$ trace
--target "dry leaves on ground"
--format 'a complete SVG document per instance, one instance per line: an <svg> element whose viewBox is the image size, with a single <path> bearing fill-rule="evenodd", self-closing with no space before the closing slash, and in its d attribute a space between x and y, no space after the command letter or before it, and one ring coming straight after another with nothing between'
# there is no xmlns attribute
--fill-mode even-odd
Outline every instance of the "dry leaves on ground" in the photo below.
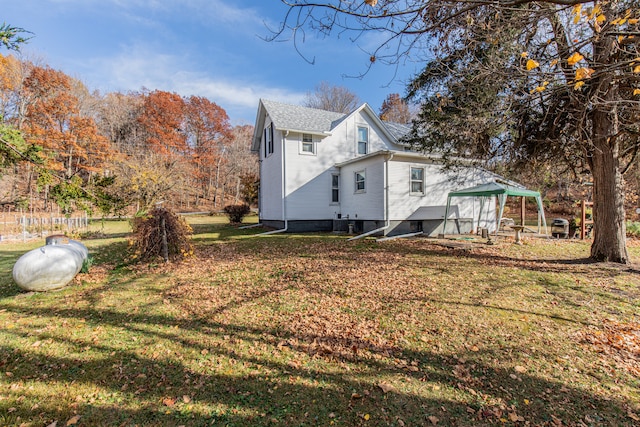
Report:
<svg viewBox="0 0 640 427"><path fill-rule="evenodd" d="M601 329L590 328L582 333L582 341L593 346L596 351L606 356L610 357L615 361L616 365L622 367L635 374L640 376L640 323L620 323L613 320L605 320Z"/></svg>

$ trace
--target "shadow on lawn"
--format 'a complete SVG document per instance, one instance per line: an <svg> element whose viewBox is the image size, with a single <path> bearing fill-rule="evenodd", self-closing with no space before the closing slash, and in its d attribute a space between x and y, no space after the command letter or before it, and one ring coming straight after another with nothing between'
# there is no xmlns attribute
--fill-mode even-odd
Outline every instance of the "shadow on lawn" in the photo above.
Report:
<svg viewBox="0 0 640 427"><path fill-rule="evenodd" d="M550 289L558 288L559 284L554 281L553 277L546 274L557 274L578 275L593 281L601 281L618 277L624 274L629 274L640 283L640 277L636 276L639 272L636 266L597 262L589 258L559 259L551 259L533 258L523 259L489 252L444 248L425 241L420 245L402 245L402 242L387 244L381 249L393 253L400 252L420 256L430 255L444 257L450 261L435 267L444 272L450 270L466 260L476 262L481 266L486 266L494 269L499 268L525 270L541 274L539 280L541 285ZM599 295L620 302L627 302L640 299L640 292L622 292L618 291L619 297L609 292L600 292ZM578 292L585 292L585 283L576 282L571 285L565 284L561 285Z"/></svg>
<svg viewBox="0 0 640 427"><path fill-rule="evenodd" d="M401 346L387 347L369 347L374 357L350 356L328 349L322 354L309 355L309 344L320 341L336 341L341 348L349 348L353 342L340 336L295 334L275 328L216 322L204 317L196 318L147 313L115 308L96 308L104 291L115 288L123 289L136 285L141 293L145 291L139 277L84 289L82 297L89 307L52 307L41 304L29 306L12 300L2 285L0 308L5 314L55 323L82 321L90 328L107 327L138 340L126 350L117 340L79 338L69 329L30 331L15 328L2 331L7 338L0 347L0 372L12 374L0 376L3 397L0 401L0 423L19 425L27 420L37 425L64 424L77 412L81 417L77 425L209 426L316 425L382 426L433 425L435 419L443 426L512 425L556 425L559 418L569 424L632 426L633 422L626 413L638 403L620 399L606 399L584 389L530 373L497 368L484 361L501 355L468 350L451 357ZM86 390L105 390L82 395L38 396L30 386L36 383L71 390L80 383ZM215 315L262 298L269 292L284 292L288 287L284 282L282 287L258 290L249 297L218 308ZM179 343L183 354L153 353L159 342ZM380 375L393 380L393 386L385 391L370 380ZM45 347L53 344L67 347L66 354L52 355ZM398 360L415 361L415 365L398 364ZM30 343L18 347L8 344L17 341ZM614 381L596 372L600 381ZM274 246L272 239L258 245ZM447 300L446 304L463 304ZM526 421L517 421L512 414Z"/></svg>
<svg viewBox="0 0 640 427"><path fill-rule="evenodd" d="M5 399L0 400L1 412L8 413L7 401L14 401L11 416L45 425L57 420L60 425L76 413L82 416L80 425L133 425L158 426L185 425L194 426L218 424L239 426L268 425L279 422L289 425L327 425L332 421L344 425L401 425L398 418L407 425L431 425L430 417L437 417L440 425L495 425L509 419L509 411L536 425L553 425L554 418L569 417L569 424L585 417L600 425L632 425L626 415L630 401L603 399L586 391L548 379L492 367L479 361L481 353L469 351L450 359L433 353L397 349L392 357L333 360L333 369L317 368L312 357L307 364L280 363L264 355L238 352L238 348L265 348L290 360L308 356L306 347L295 345L297 341L310 342L328 336L292 336L276 330L204 321L178 320L169 316L126 313L110 310L32 307L25 308L4 302L2 309L15 314L60 320L85 319L90 327L110 326L124 329L148 344L164 340L178 341L186 353L194 355L189 361L180 355L165 357L140 349L123 351L108 342L97 342L58 334L38 333L36 340L68 345L68 356L52 356L43 351L25 346L19 348L3 345L0 349L1 370L13 374L3 379ZM106 389L105 401L99 402L100 395L60 396L73 403L71 408L61 406L43 395L37 408L23 404L19 396L30 395L29 384L34 382L57 384L86 384ZM370 376L385 374L399 379L386 393L370 383ZM465 391L473 400L454 400L433 389L433 384L444 384L449 396ZM418 371L412 372L392 361L399 359L417 360ZM33 340L31 332L5 331L20 339ZM497 401L505 402L512 410L499 410ZM77 356L90 351L95 354L86 361ZM219 409L207 412L201 409L215 404ZM419 396L412 388L417 388L430 397ZM242 367L243 374L238 376L234 367ZM605 412L609 418L599 418Z"/></svg>

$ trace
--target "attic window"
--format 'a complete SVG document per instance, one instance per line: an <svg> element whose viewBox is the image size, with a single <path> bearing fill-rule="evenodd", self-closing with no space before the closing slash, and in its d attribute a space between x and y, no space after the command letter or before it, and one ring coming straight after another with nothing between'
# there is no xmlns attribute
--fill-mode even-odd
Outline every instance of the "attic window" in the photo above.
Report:
<svg viewBox="0 0 640 427"><path fill-rule="evenodd" d="M357 131L357 154L368 154L368 144L369 140L368 135L368 128L366 127L358 126Z"/></svg>
<svg viewBox="0 0 640 427"><path fill-rule="evenodd" d="M265 140L264 148L264 152L265 150L264 156L266 157L274 152L274 143L273 138L274 136L273 125L271 124L264 130L265 134L264 142Z"/></svg>
<svg viewBox="0 0 640 427"><path fill-rule="evenodd" d="M315 154L315 147L313 142L313 138L311 134L303 134L302 138L301 149L301 153L306 154Z"/></svg>

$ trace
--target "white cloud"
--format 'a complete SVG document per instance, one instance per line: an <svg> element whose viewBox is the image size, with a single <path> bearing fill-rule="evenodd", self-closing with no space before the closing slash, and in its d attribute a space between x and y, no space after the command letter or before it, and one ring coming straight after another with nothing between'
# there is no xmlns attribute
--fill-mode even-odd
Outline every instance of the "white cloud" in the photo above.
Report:
<svg viewBox="0 0 640 427"><path fill-rule="evenodd" d="M188 58L157 52L145 45L136 45L123 52L116 57L96 59L87 65L91 75L87 76L92 86L104 92L115 91L137 91L144 87L153 90L157 89L178 93L183 96L205 96L225 109L232 120L240 119L252 122L260 98L269 99L296 104L302 101L305 94L292 91L285 88L271 86L266 82L247 81L223 75L210 75L201 71L192 71L192 66Z"/></svg>

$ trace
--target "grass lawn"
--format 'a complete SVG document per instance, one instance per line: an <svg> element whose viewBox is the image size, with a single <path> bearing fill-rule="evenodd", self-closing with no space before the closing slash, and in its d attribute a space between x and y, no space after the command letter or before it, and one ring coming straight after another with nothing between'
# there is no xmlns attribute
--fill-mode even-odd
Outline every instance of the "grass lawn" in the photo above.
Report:
<svg viewBox="0 0 640 427"><path fill-rule="evenodd" d="M93 266L61 291L36 294L22 292L11 280L11 269L18 256L43 242L0 244L0 426L423 426L640 426L640 245L630 242L633 266L586 262L589 242L528 240L521 247L504 240L493 246L474 244L471 250L445 248L432 239L348 242L345 236L325 234L254 236L259 230L230 228L221 218L193 217L195 255L179 264L130 265L126 261L128 224L108 222L98 238L84 240L94 258Z"/></svg>

